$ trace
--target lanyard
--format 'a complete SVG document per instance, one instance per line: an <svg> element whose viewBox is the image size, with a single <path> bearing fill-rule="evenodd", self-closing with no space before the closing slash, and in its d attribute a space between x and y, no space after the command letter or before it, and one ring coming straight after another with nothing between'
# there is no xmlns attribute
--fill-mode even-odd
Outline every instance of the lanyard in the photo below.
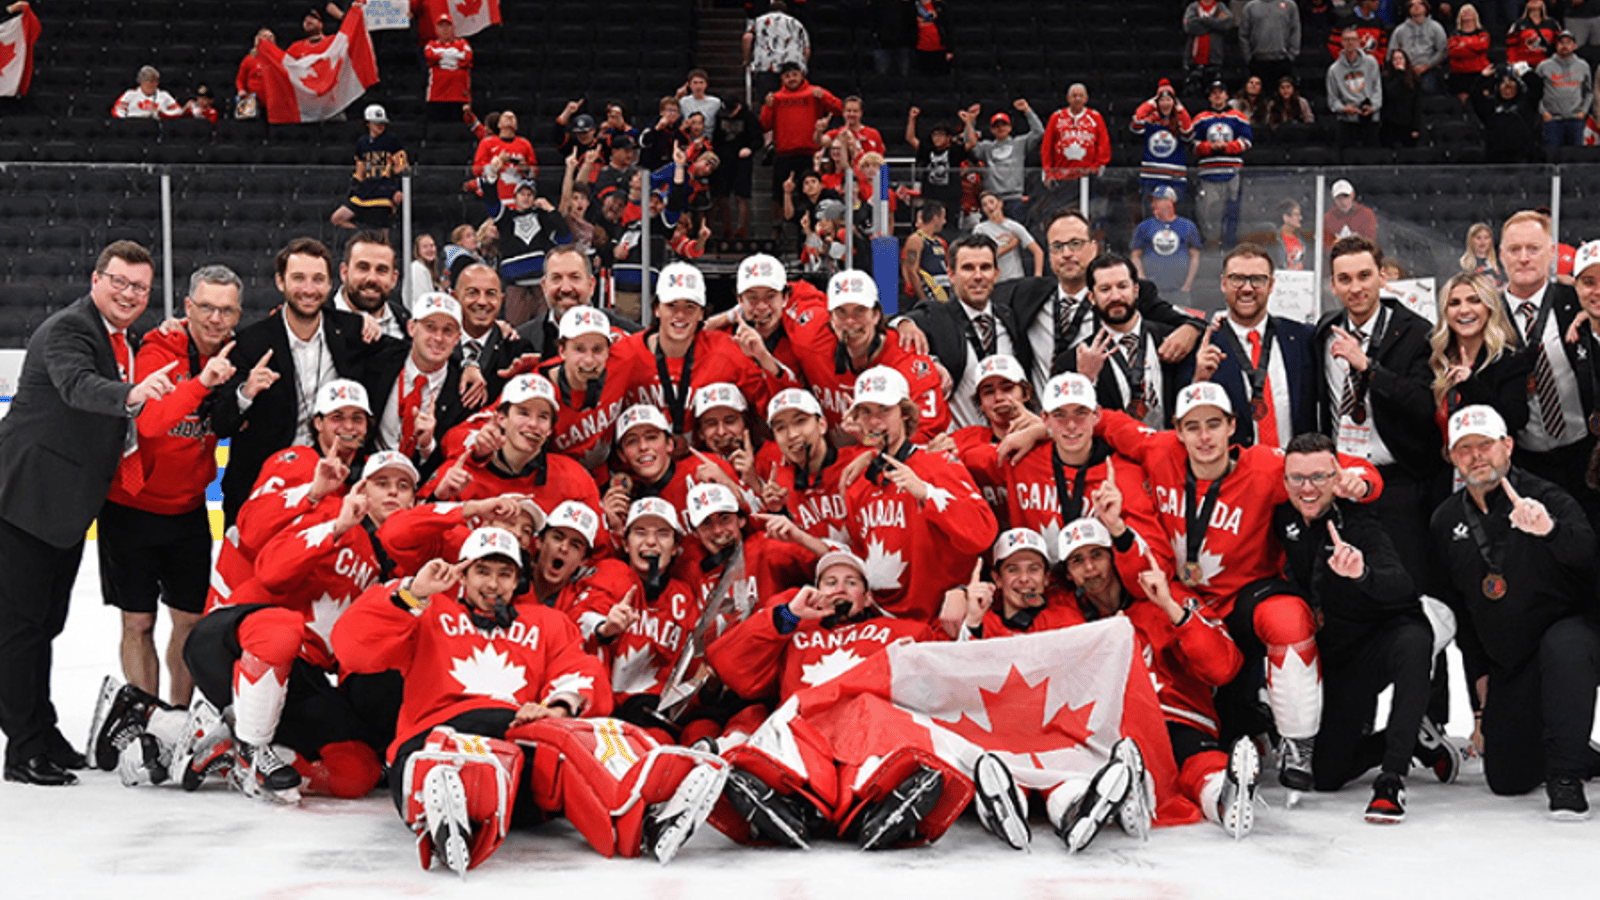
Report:
<svg viewBox="0 0 1600 900"><path fill-rule="evenodd" d="M1124 407L1133 414L1135 418L1142 420L1149 411L1144 402L1144 386L1146 375L1145 361L1147 351L1145 331L1141 326L1137 331L1139 339L1138 348L1130 358L1124 358L1125 348L1118 337L1116 351L1110 354L1110 358L1121 373L1128 387Z"/></svg>
<svg viewBox="0 0 1600 900"><path fill-rule="evenodd" d="M1262 338L1260 365L1251 365L1248 349L1240 345L1237 335L1231 326L1218 330L1224 332L1240 368L1246 374L1249 384L1249 395L1252 400L1262 397L1268 375L1272 351L1275 341L1275 323L1269 316Z"/></svg>
<svg viewBox="0 0 1600 900"><path fill-rule="evenodd" d="M804 491L813 487L808 465L796 465L792 467L794 471L794 486L796 491ZM830 444L825 443L826 449L821 466L819 467L816 480L820 484L824 473L832 466L836 464L838 457L837 449Z"/></svg>
<svg viewBox="0 0 1600 900"><path fill-rule="evenodd" d="M586 385L585 397L581 406L576 409L583 410L593 409L597 406L607 373L603 369L597 377L589 380ZM562 407L572 408L572 390L566 375L565 368L561 366L556 369L555 380L560 396ZM664 385L666 380L663 374Z"/></svg>
<svg viewBox="0 0 1600 900"><path fill-rule="evenodd" d="M1211 483L1197 510L1196 505L1197 481L1191 467L1186 466L1185 485L1185 504L1186 546L1185 567L1192 566L1198 567L1203 543L1222 483L1226 476L1226 471Z"/></svg>
<svg viewBox="0 0 1600 900"><path fill-rule="evenodd" d="M887 467L888 454L878 452L868 466L865 475L873 483L881 486L881 475ZM895 460L902 463L906 463L916 448L909 439L907 440L892 454Z"/></svg>
<svg viewBox="0 0 1600 900"><path fill-rule="evenodd" d="M1505 544L1495 547L1488 537L1484 522L1484 516L1478 510L1471 497L1463 497L1466 524L1487 571L1481 585L1482 592L1487 599L1498 600L1505 596L1506 586L1504 563ZM1487 495L1484 504L1488 505Z"/></svg>
<svg viewBox="0 0 1600 900"><path fill-rule="evenodd" d="M1072 490L1068 492L1064 466L1053 444L1051 450L1051 460L1054 477L1058 492L1058 506L1060 510L1061 522L1063 527L1083 515L1083 504L1085 499L1086 480L1089 463L1076 467ZM1077 509L1073 514L1069 515L1068 508L1076 503Z"/></svg>
<svg viewBox="0 0 1600 900"><path fill-rule="evenodd" d="M685 429L685 408L692 389L692 371L694 362L695 342L692 341L684 358L681 375L681 383L675 383L670 376L665 355L660 346L660 338L658 335L655 353L658 375L675 433L683 433Z"/></svg>

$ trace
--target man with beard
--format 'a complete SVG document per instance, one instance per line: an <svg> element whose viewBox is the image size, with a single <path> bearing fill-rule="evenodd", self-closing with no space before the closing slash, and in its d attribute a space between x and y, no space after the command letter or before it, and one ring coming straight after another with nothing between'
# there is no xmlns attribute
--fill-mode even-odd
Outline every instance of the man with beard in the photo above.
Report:
<svg viewBox="0 0 1600 900"><path fill-rule="evenodd" d="M835 449L828 437L827 421L814 396L804 389L792 388L779 392L768 406L768 423L774 435L773 444L782 453L782 463L771 467L760 489L763 506L767 512L787 515L803 530L816 537L842 544L849 542L847 518L840 478L854 457L864 451L858 447Z"/></svg>
<svg viewBox="0 0 1600 900"><path fill-rule="evenodd" d="M574 306L593 304L595 281L587 257L575 246L565 245L549 250L545 257L541 286L548 310L517 327L517 334L531 345L531 352L547 358L558 350L559 326L565 313ZM609 310L600 309L612 326L628 334L641 331L639 324Z"/></svg>
<svg viewBox="0 0 1600 900"><path fill-rule="evenodd" d="M1087 281L1097 316L1103 326L1092 342L1078 345L1072 367L1096 383L1101 408L1123 411L1151 427L1161 428L1169 419L1177 389L1193 380L1193 356L1186 355L1172 364L1160 359L1158 349L1171 332L1165 325L1143 320L1135 307L1138 278L1131 260L1116 254L1105 254L1095 259L1087 269Z"/></svg>
<svg viewBox="0 0 1600 900"><path fill-rule="evenodd" d="M398 299L391 299L399 280L399 270L394 249L383 232L367 230L358 232L346 243L344 260L340 265L341 288L330 298L329 306L350 313L364 313L377 320L384 336L400 339L405 338L409 312Z"/></svg>
<svg viewBox="0 0 1600 900"><path fill-rule="evenodd" d="M288 446L312 444L312 419L319 388L338 377L360 380L373 353L391 339L365 334L361 317L326 306L331 284L332 255L324 245L312 238L295 238L277 254L276 283L285 300L278 313L238 332L233 357L237 360L235 375L210 397L213 431L221 438L231 438L230 457L222 479L223 507L227 524L232 525L268 456Z"/></svg>

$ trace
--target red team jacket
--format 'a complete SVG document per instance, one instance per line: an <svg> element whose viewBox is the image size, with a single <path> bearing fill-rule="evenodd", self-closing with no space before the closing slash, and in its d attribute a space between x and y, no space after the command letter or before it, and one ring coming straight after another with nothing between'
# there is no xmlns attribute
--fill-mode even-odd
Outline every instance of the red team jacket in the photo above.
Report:
<svg viewBox="0 0 1600 900"><path fill-rule="evenodd" d="M168 334L155 329L147 334L136 356L135 373L141 377L171 363L178 363L169 374L177 388L164 398L147 401L135 421L138 432L139 452L123 458L122 466L142 466L145 484L137 495L128 494L117 478L113 480L108 499L121 505L161 515L175 515L191 511L204 504L208 486L216 477L215 451L217 439L211 432L209 418L202 419L196 411L209 390L196 377L211 357L197 355L192 365L189 356L190 338L186 330Z"/></svg>
<svg viewBox="0 0 1600 900"><path fill-rule="evenodd" d="M681 433L689 433L695 425L692 404L694 392L704 386L721 382L735 383L751 405L764 412L771 394L766 374L741 351L736 342L725 332L702 329L696 336L692 345L693 365L688 375L689 385L684 398ZM668 407L655 353L646 344L646 333L640 332L614 344L608 369L620 366L635 374L628 392L629 404L648 404L660 408L672 422L674 417ZM667 372L674 385L682 384L687 357L681 358L664 358Z"/></svg>
<svg viewBox="0 0 1600 900"><path fill-rule="evenodd" d="M822 407L831 429L839 430L853 399L857 373L851 370L834 332L824 323L823 327L806 329L802 334L791 333L803 377ZM914 353L900 344L898 334L891 330L884 336L881 354L870 364L889 366L900 372L908 381L911 398L918 406L920 418L913 442L922 443L947 430L952 417L943 395L939 377L929 356Z"/></svg>
<svg viewBox="0 0 1600 900"><path fill-rule="evenodd" d="M775 481L787 489L786 510L790 518L805 532L820 539L835 541L842 545L849 544L848 513L840 483L843 472L864 449L859 447L830 448L824 464L814 480L807 475L801 485L801 468L785 463L778 467Z"/></svg>
<svg viewBox="0 0 1600 900"><path fill-rule="evenodd" d="M320 456L316 448L301 445L289 447L274 454L264 463L251 495L242 506L234 526L228 529L219 547L207 599L207 610L237 602L230 599L233 591L251 580L254 574L256 557L263 546L311 508L307 498ZM341 488L335 491L341 498L346 491Z"/></svg>
<svg viewBox="0 0 1600 900"><path fill-rule="evenodd" d="M700 615L701 607L693 587L676 578L669 579L661 593L653 599L647 597L641 577L624 561L609 558L597 564L593 573L578 586L573 607L567 612L576 622L588 649L597 655L607 669L614 694L618 700L640 693L660 694ZM616 604L632 589L636 590L632 605L639 617L627 631L609 640L598 637L595 632Z"/></svg>
<svg viewBox="0 0 1600 900"><path fill-rule="evenodd" d="M1074 115L1068 107L1054 112L1046 123L1041 145L1042 164L1046 168L1048 177L1058 179L1066 176L1069 170L1092 170L1108 165L1111 158L1111 144L1108 129L1101 114L1086 106L1082 113Z"/></svg>

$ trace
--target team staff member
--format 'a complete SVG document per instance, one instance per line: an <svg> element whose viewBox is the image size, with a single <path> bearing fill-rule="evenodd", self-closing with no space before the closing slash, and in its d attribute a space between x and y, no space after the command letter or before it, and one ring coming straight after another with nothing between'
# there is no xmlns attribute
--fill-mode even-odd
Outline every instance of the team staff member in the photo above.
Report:
<svg viewBox="0 0 1600 900"><path fill-rule="evenodd" d="M97 521L102 593L107 604L122 610L121 662L127 682L152 695L159 694L160 662L153 639L158 597L166 602L173 622L165 658L170 675L169 698L174 705L187 707L193 684L182 658L182 647L205 606L212 558L211 528L205 502L208 486L216 476L215 436L198 408L210 391L233 375L229 342L241 312L242 281L230 268L214 265L201 268L191 276L185 329L151 334L135 356L137 371L154 371L173 363L174 393L148 403L137 419L139 451L123 457L121 468L132 470L115 480Z"/></svg>
<svg viewBox="0 0 1600 900"><path fill-rule="evenodd" d="M70 769L83 769L88 761L61 735L50 695L51 642L62 631L88 525L100 510L122 457L131 446L131 422L146 402L162 398L174 390L165 368L155 370L136 383L132 353L140 337L129 329L146 309L153 276L150 252L134 242L118 241L105 248L97 259L89 293L47 319L33 333L9 413L0 423L0 558L10 563L6 579L0 579L0 728L6 735L5 780L49 786L76 784Z"/></svg>

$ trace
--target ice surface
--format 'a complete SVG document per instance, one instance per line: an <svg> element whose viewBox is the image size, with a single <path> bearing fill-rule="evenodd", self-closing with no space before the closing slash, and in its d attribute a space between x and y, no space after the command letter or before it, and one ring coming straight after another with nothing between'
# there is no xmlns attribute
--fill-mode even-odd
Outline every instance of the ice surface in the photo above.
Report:
<svg viewBox="0 0 1600 900"><path fill-rule="evenodd" d="M423 896L624 897L634 900L941 898L1097 900L1101 898L1426 898L1580 897L1593 882L1600 822L1561 824L1546 819L1543 791L1517 798L1492 797L1475 771L1448 787L1419 770L1409 780L1409 818L1402 826L1370 826L1360 818L1370 791L1370 777L1335 794L1308 794L1294 811L1283 810L1284 790L1270 786L1253 835L1236 845L1211 823L1155 831L1145 845L1110 828L1085 852L1071 859L1046 825L1037 819L1032 853L1006 850L967 816L933 847L865 854L848 845L825 842L809 853L735 846L709 827L696 834L668 868L649 860L607 860L594 853L564 821L513 834L493 858L462 881L443 870L421 871L410 834L381 794L356 802L309 798L296 810L250 801L215 784L193 795L174 788L123 789L114 773L88 772L78 787L49 789L0 784L0 898L319 898L397 898ZM101 604L92 542L84 562L66 632L56 644L54 695L64 731L75 743L83 741L100 679L117 669L118 613ZM1458 712L1453 731L1461 732L1469 718Z"/></svg>

